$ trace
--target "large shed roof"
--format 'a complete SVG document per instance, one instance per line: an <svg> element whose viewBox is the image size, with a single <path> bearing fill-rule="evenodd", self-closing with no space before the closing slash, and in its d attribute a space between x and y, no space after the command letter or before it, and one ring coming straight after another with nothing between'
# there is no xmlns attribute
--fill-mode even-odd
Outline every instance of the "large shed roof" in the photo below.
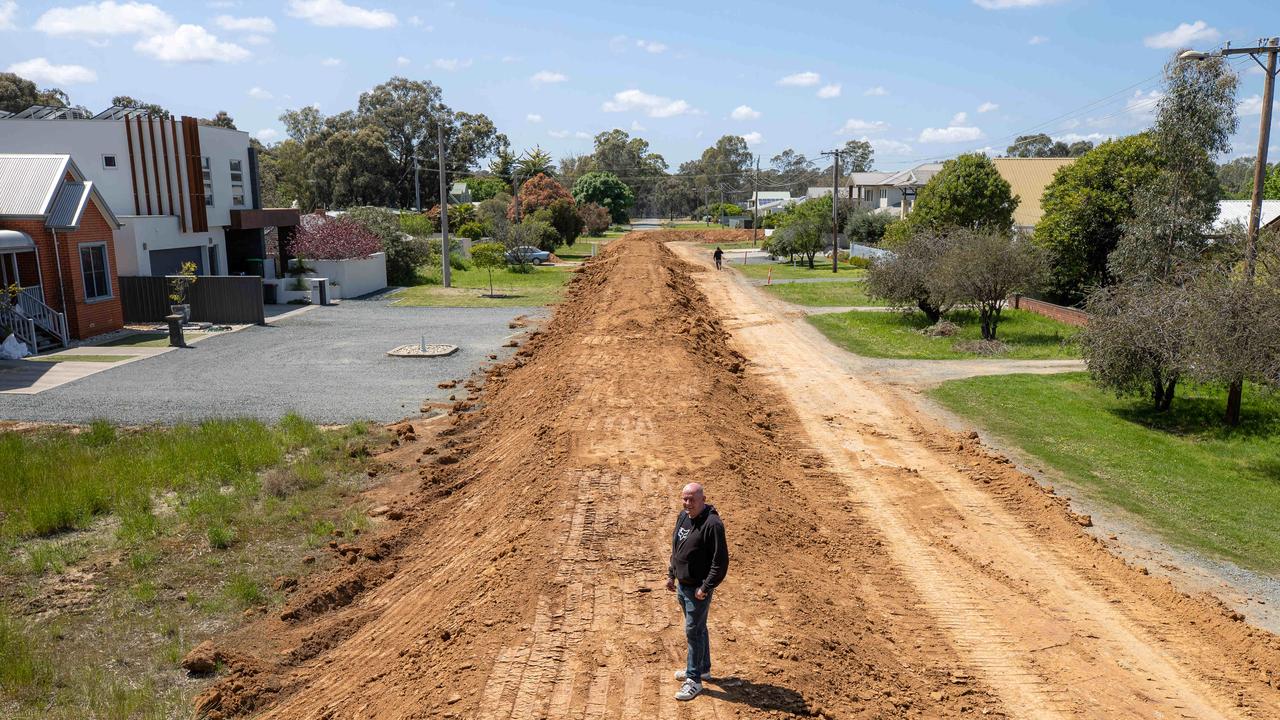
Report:
<svg viewBox="0 0 1280 720"><path fill-rule="evenodd" d="M1013 215L1015 225L1022 227L1034 227L1044 215L1041 203L1045 189L1059 169L1075 162L1076 158L993 158L992 161L1000 175L1009 183L1013 194L1019 197L1020 201Z"/></svg>

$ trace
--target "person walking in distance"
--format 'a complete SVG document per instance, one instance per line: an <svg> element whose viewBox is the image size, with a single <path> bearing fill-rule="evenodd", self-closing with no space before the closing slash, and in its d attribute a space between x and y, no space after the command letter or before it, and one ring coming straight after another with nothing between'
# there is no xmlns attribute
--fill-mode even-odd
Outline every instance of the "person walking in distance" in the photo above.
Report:
<svg viewBox="0 0 1280 720"><path fill-rule="evenodd" d="M724 254L720 247L716 246L713 256L717 270L721 270L722 260Z"/></svg>
<svg viewBox="0 0 1280 720"><path fill-rule="evenodd" d="M673 533L667 585L667 590L675 592L683 613L688 647L686 668L675 672L675 678L684 682L675 699L685 701L693 699L703 690L702 682L710 680L711 661L707 625L708 614L714 590L725 579L729 562L724 526L714 506L707 504L702 485L692 482L682 489L683 511L679 514Z"/></svg>

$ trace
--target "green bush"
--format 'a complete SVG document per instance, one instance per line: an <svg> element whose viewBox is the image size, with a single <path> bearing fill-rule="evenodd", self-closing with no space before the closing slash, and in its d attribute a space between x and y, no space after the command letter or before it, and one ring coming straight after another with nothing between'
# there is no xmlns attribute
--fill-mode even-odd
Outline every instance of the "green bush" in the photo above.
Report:
<svg viewBox="0 0 1280 720"><path fill-rule="evenodd" d="M400 214L400 227L403 232L413 236L424 237L431 235L439 231L438 224L425 214Z"/></svg>
<svg viewBox="0 0 1280 720"><path fill-rule="evenodd" d="M488 232L487 227L481 222L472 220L459 227L457 231L457 235L468 238L474 242L481 240Z"/></svg>

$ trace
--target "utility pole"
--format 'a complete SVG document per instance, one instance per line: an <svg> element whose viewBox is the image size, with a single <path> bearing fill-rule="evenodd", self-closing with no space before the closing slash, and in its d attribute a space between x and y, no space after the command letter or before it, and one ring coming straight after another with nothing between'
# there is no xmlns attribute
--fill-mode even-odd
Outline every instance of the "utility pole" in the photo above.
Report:
<svg viewBox="0 0 1280 720"><path fill-rule="evenodd" d="M518 225L520 221L520 210L521 208L519 196L520 182L520 176L513 173L513 185L515 209L515 221Z"/></svg>
<svg viewBox="0 0 1280 720"><path fill-rule="evenodd" d="M422 213L421 201L420 178L420 173L419 160L416 147L415 145L414 160L414 171L415 193L415 209L417 213Z"/></svg>
<svg viewBox="0 0 1280 720"><path fill-rule="evenodd" d="M437 124L437 135L439 174L442 241L442 285L447 288L451 286L451 273L447 203L448 199L445 165L446 161L444 150L442 124Z"/></svg>
<svg viewBox="0 0 1280 720"><path fill-rule="evenodd" d="M759 203L758 188L759 156L756 156L755 167L753 178L753 248L757 243L758 214L758 207Z"/></svg>
<svg viewBox="0 0 1280 720"><path fill-rule="evenodd" d="M841 150L837 149L833 151L820 153L825 156L833 156L833 182L831 196L833 209L832 214L833 227L832 232L832 273L838 273L838 182Z"/></svg>
<svg viewBox="0 0 1280 720"><path fill-rule="evenodd" d="M1248 54L1264 71L1264 84L1257 153L1255 161L1254 180L1246 239L1245 266L1245 283L1252 286L1256 273L1256 262L1263 192L1266 173L1275 80L1277 72L1277 54L1280 50L1280 38L1273 37L1268 40L1260 39L1254 47L1231 48L1229 44L1216 54L1224 57L1234 55ZM1237 377L1229 383L1225 420L1229 426L1239 425L1242 399L1243 378ZM1206 60L1212 54L1187 50L1178 59L1185 61ZM1266 65L1259 59L1259 55L1267 55Z"/></svg>

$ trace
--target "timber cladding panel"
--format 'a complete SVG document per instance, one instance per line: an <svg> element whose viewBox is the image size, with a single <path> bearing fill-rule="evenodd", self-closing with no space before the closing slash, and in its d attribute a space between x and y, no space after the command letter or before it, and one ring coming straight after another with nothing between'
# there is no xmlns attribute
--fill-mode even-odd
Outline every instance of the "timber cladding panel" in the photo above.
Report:
<svg viewBox="0 0 1280 720"><path fill-rule="evenodd" d="M181 120L181 125L186 165L188 196L190 200L191 232L208 232L207 208L204 187L202 154L199 137L199 129L197 119L185 115Z"/></svg>
<svg viewBox="0 0 1280 720"><path fill-rule="evenodd" d="M196 282L189 288L187 300L191 307L191 319L195 321L236 324L265 324L262 279L256 276L199 276ZM127 322L163 322L165 317L170 314L169 279L161 276L126 276L120 278L124 317Z"/></svg>

